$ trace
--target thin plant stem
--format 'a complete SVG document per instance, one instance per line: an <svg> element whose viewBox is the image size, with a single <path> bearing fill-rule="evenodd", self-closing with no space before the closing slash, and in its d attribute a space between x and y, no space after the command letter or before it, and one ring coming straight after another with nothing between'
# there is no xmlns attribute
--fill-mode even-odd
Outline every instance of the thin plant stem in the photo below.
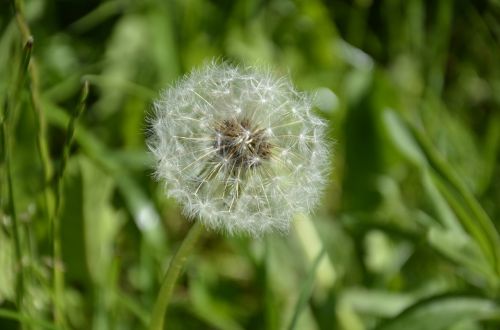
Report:
<svg viewBox="0 0 500 330"><path fill-rule="evenodd" d="M171 261L165 276L155 303L149 329L152 330L163 330L165 316L175 284L189 257L194 248L195 244L203 231L203 227L199 221L195 221L184 240Z"/></svg>
<svg viewBox="0 0 500 330"><path fill-rule="evenodd" d="M14 199L13 185L10 155L11 145L9 137L10 133L5 121L2 125L3 137L3 142L4 144L3 149L5 152L4 160L6 171L8 195L8 208L12 223L12 228L16 261L16 273L19 271L16 284L16 303L19 309L21 309L24 293L24 284L23 267L19 227L19 221L17 215Z"/></svg>
<svg viewBox="0 0 500 330"><path fill-rule="evenodd" d="M36 136L36 144L42 170L43 204L44 202L44 215L47 222L50 225L53 212L52 193L50 185L53 175L53 168L49 153L48 140L46 132L46 124L40 98L38 71L35 59L31 56L34 40L23 10L24 5L22 0L14 0L13 5L15 13L15 19L22 38L29 47L30 57L28 62L25 56L23 65L26 78L29 82L29 90L31 105L33 111ZM35 255L33 249L36 245L36 241L32 243L31 238L37 238L29 235L30 227L26 226L26 235L28 239L30 265Z"/></svg>
<svg viewBox="0 0 500 330"><path fill-rule="evenodd" d="M72 114L70 118L66 132L66 136L61 161L55 182L55 210L52 222L52 240L53 266L54 307L54 320L57 326L65 325L64 318L62 310L63 306L64 276L62 261L62 255L60 235L60 215L62 206L63 188L63 176L69 157L71 146L73 142L76 124L78 119L84 111L86 107L86 102L89 90L89 84L85 80L82 90L78 106Z"/></svg>
<svg viewBox="0 0 500 330"><path fill-rule="evenodd" d="M50 188L50 183L53 177L53 168L51 159L49 153L48 141L46 131L46 123L44 113L42 110L39 91L39 85L38 70L34 60L33 60L29 68L30 88L31 104L34 116L36 136L36 141L38 153L40 160L43 176L42 181L45 209L45 215L47 219L51 219L51 204L52 198Z"/></svg>
<svg viewBox="0 0 500 330"><path fill-rule="evenodd" d="M302 285L302 286L298 300L295 306L293 316L288 329L292 330L297 328L297 324L300 316L302 312L305 308L314 288L314 284L315 276L317 272L322 259L326 255L326 251L323 247L322 250L319 252L310 268L306 278Z"/></svg>
<svg viewBox="0 0 500 330"><path fill-rule="evenodd" d="M51 195L49 189L49 183L52 179L53 171L52 163L49 154L49 150L46 131L46 123L44 113L41 105L40 96L38 70L35 59L32 58L27 68L30 84L29 89L32 108L34 112L36 139L37 147L42 168L44 193L45 215L48 221L50 221L51 215L51 207L50 203L51 199ZM34 40L24 14L23 7L23 2L20 0L15 0L13 4L15 11L15 15L17 26L21 33L23 39L28 43L33 44Z"/></svg>
<svg viewBox="0 0 500 330"><path fill-rule="evenodd" d="M0 126L2 137L3 160L5 167L7 182L8 208L12 223L12 232L14 243L14 248L16 260L16 272L18 275L16 285L16 303L19 309L22 309L25 288L24 277L24 268L22 258L20 230L19 220L17 216L14 197L14 190L11 160L13 145L12 137L14 136L13 124L14 115L21 102L21 92L24 85L27 69L31 58L32 40L28 40L25 45L22 54L22 60L20 69L15 80L13 92L6 98L2 115L0 119Z"/></svg>

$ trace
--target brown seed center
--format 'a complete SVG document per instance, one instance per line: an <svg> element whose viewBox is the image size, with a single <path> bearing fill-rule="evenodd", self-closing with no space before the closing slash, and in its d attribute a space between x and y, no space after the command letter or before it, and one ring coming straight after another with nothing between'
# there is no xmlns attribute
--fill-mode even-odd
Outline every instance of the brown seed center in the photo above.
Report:
<svg viewBox="0 0 500 330"><path fill-rule="evenodd" d="M249 119L239 119L234 118L223 120L216 124L216 134L214 147L215 147L219 156L223 159L228 162L231 167L235 169L240 167L246 169L258 166L265 160L270 159L272 146L268 141L268 137L263 130L253 125Z"/></svg>

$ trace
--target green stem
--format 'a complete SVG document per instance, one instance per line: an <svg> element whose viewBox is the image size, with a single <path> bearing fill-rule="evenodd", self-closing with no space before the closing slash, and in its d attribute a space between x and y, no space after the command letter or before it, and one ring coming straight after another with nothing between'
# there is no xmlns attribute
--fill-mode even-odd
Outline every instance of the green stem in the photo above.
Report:
<svg viewBox="0 0 500 330"><path fill-rule="evenodd" d="M300 293L299 298L295 306L293 316L288 329L292 330L297 328L297 324L300 316L302 312L305 308L312 294L314 287L314 282L316 274L322 259L326 255L326 250L323 248L318 254L315 259L307 275L307 277L303 283Z"/></svg>
<svg viewBox="0 0 500 330"><path fill-rule="evenodd" d="M8 208L9 213L12 220L12 232L14 243L14 248L16 259L16 274L18 274L16 285L16 302L19 310L22 310L23 300L25 288L24 267L22 260L21 240L19 220L17 216L14 197L14 189L11 159L12 155L15 133L13 127L15 126L14 121L14 115L21 103L21 93L24 85L27 69L31 59L32 41L30 38L26 43L23 50L22 55L21 67L15 79L14 88L13 92L6 98L3 111L0 117L0 128L2 144L1 149L3 152L3 160L5 167L7 182Z"/></svg>
<svg viewBox="0 0 500 330"><path fill-rule="evenodd" d="M70 118L66 132L66 139L63 149L63 153L59 170L56 177L55 186L55 210L52 222L52 240L53 266L54 307L54 319L57 326L64 325L64 319L62 310L63 306L62 302L64 287L64 276L62 262L62 255L60 235L60 215L62 206L63 186L63 177L67 162L69 158L70 151L74 138L76 123L78 119L85 109L87 96L89 91L89 86L86 80L83 86L79 104Z"/></svg>
<svg viewBox="0 0 500 330"><path fill-rule="evenodd" d="M47 185L52 179L53 171L51 160L49 154L49 149L47 140L45 119L40 100L39 82L37 65L34 58L30 58L29 65L26 61L26 69L29 75L30 87L30 96L32 108L34 112L37 148L39 152L43 175L44 198L46 218L50 222L50 192ZM28 24L25 17L23 9L23 2L20 0L15 0L13 3L17 25L21 33L22 37L31 48L34 41Z"/></svg>
<svg viewBox="0 0 500 330"><path fill-rule="evenodd" d="M195 221L181 245L171 261L168 269L162 284L154 306L152 317L149 329L152 330L163 330L164 323L164 319L175 284L186 262L203 230L203 227L199 221Z"/></svg>
<svg viewBox="0 0 500 330"><path fill-rule="evenodd" d="M48 222L50 221L51 215L51 198L50 183L53 177L53 168L51 159L49 154L49 150L44 112L41 105L39 86L38 70L34 60L30 63L29 70L31 104L34 116L37 148L43 174L42 183L45 208L45 215Z"/></svg>
<svg viewBox="0 0 500 330"><path fill-rule="evenodd" d="M41 110L37 68L34 59L31 55L33 46L34 40L24 14L23 7L23 2L20 0L14 0L13 5L16 22L25 46L22 62L22 68L20 78L23 83L26 77L30 84L29 89L32 108L34 114L37 148L39 152L43 174L43 181L44 211L48 223L50 223L50 193L48 184L52 177L52 166L48 150L49 150L45 128L45 123L42 108ZM33 254L32 247L37 244L31 244L29 232L30 229L28 225L26 229L28 240L30 265L32 262ZM15 93L14 100L20 100L20 87ZM19 241L19 232L13 236L17 237L16 241ZM19 228L14 228L14 232L19 231ZM22 289L25 283L19 285ZM9 185L12 185L10 178L9 179ZM24 281L23 276L21 276L21 281ZM7 171L10 172L10 165ZM8 189L12 192L11 188Z"/></svg>
<svg viewBox="0 0 500 330"><path fill-rule="evenodd" d="M12 222L12 230L16 260L16 269L15 273L18 274L16 285L16 303L20 311L22 308L24 292L24 270L22 259L21 244L20 240L19 223L17 216L14 198L13 185L10 155L11 149L9 138L9 133L8 126L5 121L2 125L4 149L5 153L4 159L6 171L8 195L8 208Z"/></svg>

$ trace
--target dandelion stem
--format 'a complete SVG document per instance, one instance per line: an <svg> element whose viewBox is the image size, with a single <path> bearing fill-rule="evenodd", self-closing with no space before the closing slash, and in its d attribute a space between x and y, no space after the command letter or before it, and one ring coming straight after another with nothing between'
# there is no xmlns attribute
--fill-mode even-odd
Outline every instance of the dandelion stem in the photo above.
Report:
<svg viewBox="0 0 500 330"><path fill-rule="evenodd" d="M186 262L203 230L203 227L200 221L195 221L189 231L187 235L171 261L166 273L154 306L152 317L149 329L152 330L163 330L164 320L165 316L174 286Z"/></svg>

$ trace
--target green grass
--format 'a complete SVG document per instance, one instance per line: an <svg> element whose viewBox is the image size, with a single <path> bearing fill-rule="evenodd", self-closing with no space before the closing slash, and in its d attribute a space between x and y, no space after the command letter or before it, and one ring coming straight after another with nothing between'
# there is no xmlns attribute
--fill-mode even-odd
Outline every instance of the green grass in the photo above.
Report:
<svg viewBox="0 0 500 330"><path fill-rule="evenodd" d="M500 58L500 3L496 1L378 1L274 0L270 1L146 0L74 1L18 0L4 3L0 12L0 329L147 329L168 265L192 225L182 217L179 206L164 196L162 185L152 180L153 162L144 143L148 133L146 119L156 95L183 74L213 58L226 59L234 63L267 65L279 74L290 74L299 89L317 94L316 111L329 122L334 155L328 188L317 211L308 216L298 216L289 236L271 235L258 239L226 236L204 231L170 296L165 322L167 329L307 329L380 330L395 329L484 330L500 328Z"/></svg>

